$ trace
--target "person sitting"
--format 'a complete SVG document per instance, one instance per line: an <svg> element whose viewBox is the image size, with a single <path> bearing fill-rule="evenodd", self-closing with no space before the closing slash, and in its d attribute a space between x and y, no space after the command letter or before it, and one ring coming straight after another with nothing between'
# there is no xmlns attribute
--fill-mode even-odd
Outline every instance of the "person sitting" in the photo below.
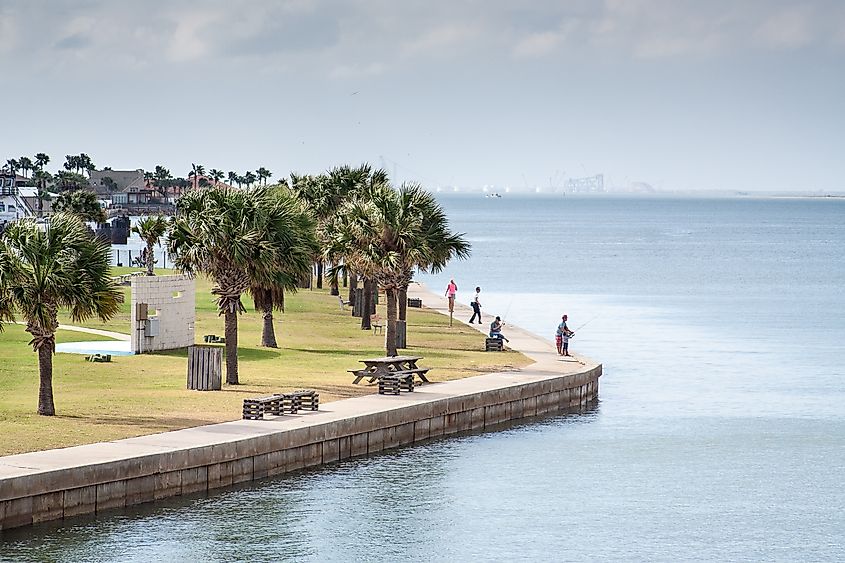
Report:
<svg viewBox="0 0 845 563"><path fill-rule="evenodd" d="M499 316L496 316L494 321L491 323L489 337L494 338L502 339L506 342L510 342L501 332L504 323Z"/></svg>

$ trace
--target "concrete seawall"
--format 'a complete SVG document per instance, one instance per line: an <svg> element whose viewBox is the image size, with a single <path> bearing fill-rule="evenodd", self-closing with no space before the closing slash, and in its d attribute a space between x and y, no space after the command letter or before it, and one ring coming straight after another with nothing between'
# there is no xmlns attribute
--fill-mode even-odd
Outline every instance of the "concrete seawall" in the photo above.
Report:
<svg viewBox="0 0 845 563"><path fill-rule="evenodd" d="M175 496L197 493L333 462L461 432L484 429L508 421L583 408L597 399L602 366L583 358L559 359L550 343L515 327L508 327L512 345L537 361L519 372L503 372L417 387L415 392L394 396L369 395L320 405L321 410L256 421L242 420L108 442L2 457L0 461L0 530L130 506Z"/></svg>

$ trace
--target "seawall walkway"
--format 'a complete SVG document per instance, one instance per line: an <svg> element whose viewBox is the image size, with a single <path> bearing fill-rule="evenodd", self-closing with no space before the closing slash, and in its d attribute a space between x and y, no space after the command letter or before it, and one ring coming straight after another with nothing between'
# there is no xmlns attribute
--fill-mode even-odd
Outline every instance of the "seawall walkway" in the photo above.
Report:
<svg viewBox="0 0 845 563"><path fill-rule="evenodd" d="M246 481L255 480L456 433L492 427L503 422L588 406L597 399L601 365L583 358L560 359L551 343L511 325L507 333L511 345L537 362L519 371L496 373L418 387L413 392L395 396L370 395L323 404L320 410L258 421L241 420L145 436L67 448L0 457L0 529L105 511L175 496L200 493ZM423 300L423 304L447 313L446 300L427 292L422 286L416 286L408 293Z"/></svg>

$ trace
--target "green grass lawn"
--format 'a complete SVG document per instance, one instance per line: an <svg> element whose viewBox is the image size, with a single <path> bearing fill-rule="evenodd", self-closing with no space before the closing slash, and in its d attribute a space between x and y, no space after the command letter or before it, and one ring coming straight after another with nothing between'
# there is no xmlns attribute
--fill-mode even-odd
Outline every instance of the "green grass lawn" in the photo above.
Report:
<svg viewBox="0 0 845 563"><path fill-rule="evenodd" d="M323 402L376 392L373 385L351 385L352 377L346 370L361 367L357 360L385 354L383 336L360 330L360 320L339 309L338 299L325 290L305 290L286 296L286 313L277 313L275 320L278 349L260 348L261 316L253 311L247 297L243 300L249 311L240 317L239 330L240 386L225 386L222 392L186 391L187 350L131 356L113 356L111 363L87 363L82 355L56 353L54 358L53 385L57 415L51 418L36 415L38 386L37 356L27 344L29 336L21 325L6 325L0 336L0 455L104 441L230 420L240 418L242 398L303 388L317 389ZM447 317L425 309L408 309L408 349L401 352L425 357L419 365L431 368L428 377L433 381L442 381L527 365L531 361L520 353L488 354L483 351L483 336L460 322L449 328ZM217 315L209 280L197 278L195 336L200 343L204 334L223 334L223 319ZM125 333L129 332L129 287L120 313L106 324L92 318L80 325ZM104 338L78 332L58 331L57 342L100 340ZM137 270L128 268L113 268L116 274ZM67 315L61 315L61 324L73 324ZM383 302L378 313L386 319ZM162 269L159 274L173 273Z"/></svg>

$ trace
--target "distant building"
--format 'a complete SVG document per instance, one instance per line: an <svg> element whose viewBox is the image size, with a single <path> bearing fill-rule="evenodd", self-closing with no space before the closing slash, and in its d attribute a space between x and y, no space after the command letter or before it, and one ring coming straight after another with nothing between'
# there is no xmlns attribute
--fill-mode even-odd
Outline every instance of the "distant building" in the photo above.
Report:
<svg viewBox="0 0 845 563"><path fill-rule="evenodd" d="M20 193L20 187L26 180L24 177L4 171L0 171L0 226L21 218L33 216L33 210L27 203Z"/></svg>
<svg viewBox="0 0 845 563"><path fill-rule="evenodd" d="M604 177L602 173L594 176L578 178L571 178L566 181L566 190L575 193L604 193L605 191Z"/></svg>

